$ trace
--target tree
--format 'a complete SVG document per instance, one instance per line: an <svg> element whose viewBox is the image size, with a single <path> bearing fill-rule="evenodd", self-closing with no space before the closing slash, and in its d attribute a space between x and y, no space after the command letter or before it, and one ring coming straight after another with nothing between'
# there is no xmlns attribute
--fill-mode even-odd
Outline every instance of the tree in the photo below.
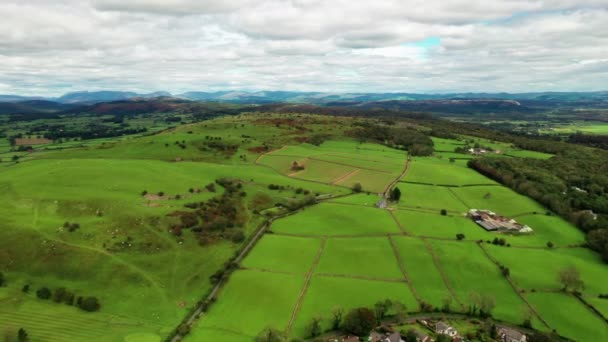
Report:
<svg viewBox="0 0 608 342"><path fill-rule="evenodd" d="M571 290L576 291L580 290L580 289L584 288L584 284L580 277L580 273L576 267L571 266L563 269L559 272L558 277L559 281L563 286L563 290L566 291L570 288Z"/></svg>
<svg viewBox="0 0 608 342"><path fill-rule="evenodd" d="M79 308L85 311L91 312L98 311L100 307L100 303L96 297L84 297L86 298L82 298L81 302L78 304Z"/></svg>
<svg viewBox="0 0 608 342"><path fill-rule="evenodd" d="M0 274L0 287L4 286L5 281L5 277L3 273L1 271Z"/></svg>
<svg viewBox="0 0 608 342"><path fill-rule="evenodd" d="M341 307L335 307L332 311L332 329L335 330L339 329L340 325L341 325L344 312L344 309Z"/></svg>
<svg viewBox="0 0 608 342"><path fill-rule="evenodd" d="M402 332L403 337L405 342L417 342L418 340L417 334L416 333L414 329L409 329L404 335Z"/></svg>
<svg viewBox="0 0 608 342"><path fill-rule="evenodd" d="M17 337L19 342L24 342L28 340L28 335L24 328L20 328L18 331Z"/></svg>
<svg viewBox="0 0 608 342"><path fill-rule="evenodd" d="M395 313L395 317L397 322L400 323L404 322L407 316L407 310L406 305L399 301L393 301L392 304L392 308Z"/></svg>
<svg viewBox="0 0 608 342"><path fill-rule="evenodd" d="M481 295L479 298L479 305L480 315L483 317L491 317L491 313L495 306L495 299L493 296L487 295Z"/></svg>
<svg viewBox="0 0 608 342"><path fill-rule="evenodd" d="M259 334L258 335L255 340L257 342L281 342L285 341L285 339L284 334L280 331L276 329L272 328L266 328Z"/></svg>
<svg viewBox="0 0 608 342"><path fill-rule="evenodd" d="M554 244L550 241L549 240L546 244L547 247L549 248L553 248L554 246Z"/></svg>
<svg viewBox="0 0 608 342"><path fill-rule="evenodd" d="M322 332L322 325L321 327L322 318L317 316L316 316L311 319L310 323L306 326L306 330L307 336L313 338L319 336Z"/></svg>
<svg viewBox="0 0 608 342"><path fill-rule="evenodd" d="M440 213L442 216L446 216L447 214L447 210L445 209L441 209Z"/></svg>
<svg viewBox="0 0 608 342"><path fill-rule="evenodd" d="M463 240L465 237L465 235L461 233L457 233L459 234L456 234L456 238L459 240Z"/></svg>
<svg viewBox="0 0 608 342"><path fill-rule="evenodd" d="M355 183L352 188L353 192L358 193L362 192L363 190L362 185L359 183Z"/></svg>
<svg viewBox="0 0 608 342"><path fill-rule="evenodd" d="M396 202L400 202L399 201L401 197L401 192L399 188L398 187L394 187L389 193L389 200Z"/></svg>
<svg viewBox="0 0 608 342"><path fill-rule="evenodd" d="M451 311L452 297L447 296L449 297L444 298L442 302L442 312L446 313L450 313Z"/></svg>
<svg viewBox="0 0 608 342"><path fill-rule="evenodd" d="M449 336L441 334L438 334L435 340L435 342L450 342L452 340Z"/></svg>
<svg viewBox="0 0 608 342"><path fill-rule="evenodd" d="M359 336L368 336L371 331L376 325L376 319L375 315L373 311L367 308L362 307L350 310L345 317L343 323L343 330L347 333L353 334Z"/></svg>
<svg viewBox="0 0 608 342"><path fill-rule="evenodd" d="M374 306L375 312L376 317L378 321L379 322L386 317L386 315L391 308L392 306L392 301L388 299L385 300L376 302Z"/></svg>
<svg viewBox="0 0 608 342"><path fill-rule="evenodd" d="M36 294L39 299L41 299L45 300L50 298L51 296L51 292L47 287L43 287L38 290L37 290Z"/></svg>

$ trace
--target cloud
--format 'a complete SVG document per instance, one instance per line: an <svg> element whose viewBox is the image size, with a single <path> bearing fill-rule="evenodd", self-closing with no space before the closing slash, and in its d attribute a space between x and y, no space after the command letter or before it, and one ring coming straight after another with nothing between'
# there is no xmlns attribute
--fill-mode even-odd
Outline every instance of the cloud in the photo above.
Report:
<svg viewBox="0 0 608 342"><path fill-rule="evenodd" d="M412 92L582 90L599 90L608 88L608 6L605 1L466 0L379 0L374 2L351 0L322 1L318 0L198 1L176 0L161 1L69 0L46 1L42 0L4 0L0 4L0 90L4 92L50 95L82 89L120 89L146 92L159 89L174 92L194 90L250 89L324 91L408 91Z"/></svg>

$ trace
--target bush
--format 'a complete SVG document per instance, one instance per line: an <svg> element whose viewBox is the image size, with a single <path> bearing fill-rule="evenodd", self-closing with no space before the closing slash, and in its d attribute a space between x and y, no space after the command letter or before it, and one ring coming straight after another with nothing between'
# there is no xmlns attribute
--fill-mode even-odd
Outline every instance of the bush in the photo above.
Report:
<svg viewBox="0 0 608 342"><path fill-rule="evenodd" d="M91 312L98 311L100 308L100 304L97 298L95 297L84 297L86 298L82 298L78 304L79 308L85 311Z"/></svg>
<svg viewBox="0 0 608 342"><path fill-rule="evenodd" d="M355 308L348 312L344 319L343 324L343 328L345 332L359 336L367 336L370 332L376 325L376 319L375 315L373 311L367 308L362 307L360 308Z"/></svg>
<svg viewBox="0 0 608 342"><path fill-rule="evenodd" d="M459 234L456 234L456 238L459 240L463 240L465 237L465 235L461 233L457 233Z"/></svg>
<svg viewBox="0 0 608 342"><path fill-rule="evenodd" d="M441 209L440 213L442 216L446 216L447 214L447 210L445 209Z"/></svg>
<svg viewBox="0 0 608 342"><path fill-rule="evenodd" d="M39 299L47 300L48 299L51 297L51 292L47 287L43 287L38 290L37 290L36 294Z"/></svg>

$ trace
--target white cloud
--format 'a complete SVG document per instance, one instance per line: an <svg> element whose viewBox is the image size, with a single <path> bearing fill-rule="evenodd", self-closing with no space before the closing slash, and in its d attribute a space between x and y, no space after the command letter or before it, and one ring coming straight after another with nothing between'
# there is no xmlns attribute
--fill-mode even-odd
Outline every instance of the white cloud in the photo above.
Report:
<svg viewBox="0 0 608 342"><path fill-rule="evenodd" d="M236 89L279 89L339 91L485 91L574 90L598 90L608 88L608 1L464 0L380 0L372 2L361 0L278 0L238 1L138 0L134 1L98 0L85 1L5 0L0 4L0 83L2 92L52 94L84 89L166 90L170 91ZM415 44L430 38L441 40L438 46L426 47Z"/></svg>

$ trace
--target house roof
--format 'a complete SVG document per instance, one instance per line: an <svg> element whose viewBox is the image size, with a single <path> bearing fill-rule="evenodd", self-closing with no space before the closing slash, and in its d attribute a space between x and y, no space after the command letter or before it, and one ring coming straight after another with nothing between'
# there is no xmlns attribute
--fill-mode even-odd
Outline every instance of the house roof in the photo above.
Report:
<svg viewBox="0 0 608 342"><path fill-rule="evenodd" d="M506 336L512 339L520 340L526 334L524 334L517 330L505 327L501 327L498 332L500 336Z"/></svg>
<svg viewBox="0 0 608 342"><path fill-rule="evenodd" d="M441 321L440 321L436 323L436 330L445 330L451 327L447 324Z"/></svg>

